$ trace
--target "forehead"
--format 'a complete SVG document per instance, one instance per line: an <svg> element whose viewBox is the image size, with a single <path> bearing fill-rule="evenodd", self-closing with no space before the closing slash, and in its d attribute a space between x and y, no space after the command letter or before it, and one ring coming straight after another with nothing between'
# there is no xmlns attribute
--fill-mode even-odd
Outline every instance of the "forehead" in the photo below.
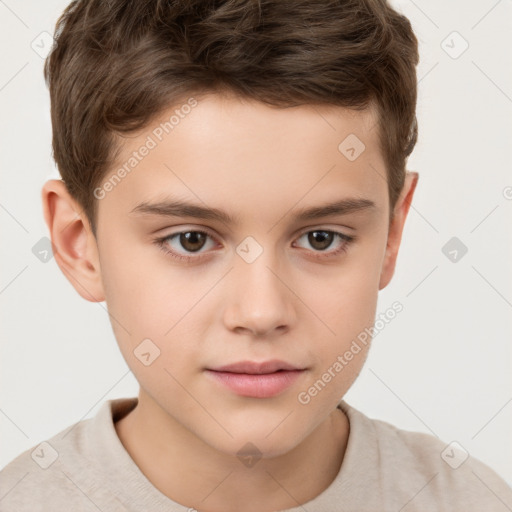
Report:
<svg viewBox="0 0 512 512"><path fill-rule="evenodd" d="M374 109L359 111L334 106L314 105L280 108L233 96L210 94L186 99L162 112L138 133L122 139L121 151L114 166L105 176L102 186L114 181L100 207L106 209L109 202L126 213L142 202L164 198L167 193L224 209L228 204L238 209L233 214L261 215L262 203L275 214L274 207L306 206L318 199L338 199L344 196L370 197L382 210L387 193L386 173L380 149ZM122 179L111 179L123 168Z"/></svg>

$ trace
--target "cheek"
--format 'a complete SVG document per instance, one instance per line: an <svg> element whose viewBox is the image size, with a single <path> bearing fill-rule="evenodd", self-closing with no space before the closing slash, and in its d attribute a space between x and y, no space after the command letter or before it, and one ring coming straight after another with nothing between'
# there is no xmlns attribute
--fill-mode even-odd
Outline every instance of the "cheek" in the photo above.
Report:
<svg viewBox="0 0 512 512"><path fill-rule="evenodd" d="M326 275L321 281L313 280L316 291L312 293L305 290L305 296L309 297L308 304L326 324L324 331L326 336L346 341L357 334L366 327L373 324L375 316L378 296L379 270L377 261L367 254L356 260L355 258L340 265L339 270Z"/></svg>
<svg viewBox="0 0 512 512"><path fill-rule="evenodd" d="M370 329L374 324L378 299L379 251L375 246L373 251L368 248L358 250L358 257L347 258L336 270L325 276L320 280L314 279L302 289L304 296L308 297L308 305L317 315L321 322L315 316L314 322L320 330L316 333L315 356L317 363L309 383L316 388L310 391L313 395L321 390L322 398L318 401L335 400L347 390L355 379L363 366L371 343ZM313 288L315 293L308 292L308 288Z"/></svg>
<svg viewBox="0 0 512 512"><path fill-rule="evenodd" d="M100 263L110 321L122 355L138 380L155 383L168 381L172 378L163 372L167 369L173 374L183 372L183 368L192 368L191 363L198 365L201 360L200 343L202 339L200 316L204 306L201 301L218 277L213 275L195 279L192 267L186 270L168 261L164 253L149 240L143 241L133 234L119 231L115 237L102 236L100 242Z"/></svg>
<svg viewBox="0 0 512 512"><path fill-rule="evenodd" d="M377 299L377 295L372 287L350 286L345 282L345 288L332 289L316 302L313 308L324 313L320 316L325 325L319 325L323 334L318 333L312 338L316 340L314 352L315 366L310 376L301 388L297 397L298 403L310 410L321 411L334 407L351 386L363 367L371 344L371 328L374 323Z"/></svg>
<svg viewBox="0 0 512 512"><path fill-rule="evenodd" d="M169 331L193 306L205 292L205 286L196 279L191 279L192 274L190 270L186 271L166 261L166 257L157 246L149 242L142 244L139 239L125 242L121 240L102 247L101 266L107 301L109 308L130 326L130 331L140 330L160 337Z"/></svg>

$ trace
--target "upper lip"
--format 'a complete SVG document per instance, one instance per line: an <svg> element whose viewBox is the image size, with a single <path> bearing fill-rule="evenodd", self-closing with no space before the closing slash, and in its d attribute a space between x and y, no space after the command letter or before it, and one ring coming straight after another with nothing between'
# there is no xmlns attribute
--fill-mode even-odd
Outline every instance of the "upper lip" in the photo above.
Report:
<svg viewBox="0 0 512 512"><path fill-rule="evenodd" d="M221 372L227 372L249 374L266 374L273 373L280 370L299 370L303 369L286 362L278 360L271 360L260 362L246 361L242 361L214 368L210 370Z"/></svg>

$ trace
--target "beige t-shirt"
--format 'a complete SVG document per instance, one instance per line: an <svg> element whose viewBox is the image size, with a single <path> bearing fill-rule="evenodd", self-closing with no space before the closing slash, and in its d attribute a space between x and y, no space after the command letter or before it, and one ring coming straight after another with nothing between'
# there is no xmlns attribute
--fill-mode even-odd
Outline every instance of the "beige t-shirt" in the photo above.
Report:
<svg viewBox="0 0 512 512"><path fill-rule="evenodd" d="M285 512L410 512L414 511L505 512L512 510L512 489L490 468L451 445L447 445L433 436L401 430L383 421L371 419L341 400L339 406L349 418L350 430L346 452L339 473L331 485L315 498ZM171 500L150 483L125 450L116 433L114 423L136 406L138 400L134 397L106 401L94 417L75 423L45 442L24 452L8 464L0 473L0 512L72 511L77 512L111 512L130 511L153 512L182 512L194 510Z"/></svg>

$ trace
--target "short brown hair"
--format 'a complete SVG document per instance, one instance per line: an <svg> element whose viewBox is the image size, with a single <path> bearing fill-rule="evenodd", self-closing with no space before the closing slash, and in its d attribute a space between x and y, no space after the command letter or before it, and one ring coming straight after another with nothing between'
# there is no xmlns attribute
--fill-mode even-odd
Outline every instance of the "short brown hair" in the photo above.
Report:
<svg viewBox="0 0 512 512"><path fill-rule="evenodd" d="M68 191L82 207L96 235L97 200L92 194L113 164L119 148L117 136L144 128L155 116L193 93L228 91L278 107L306 104L325 104L362 110L372 105L377 106L380 143L386 166L391 214L404 184L406 160L417 140L416 116L418 44L408 19L390 7L384 0L73 0L57 20L54 46L45 63L44 76L50 90L53 156Z"/></svg>

